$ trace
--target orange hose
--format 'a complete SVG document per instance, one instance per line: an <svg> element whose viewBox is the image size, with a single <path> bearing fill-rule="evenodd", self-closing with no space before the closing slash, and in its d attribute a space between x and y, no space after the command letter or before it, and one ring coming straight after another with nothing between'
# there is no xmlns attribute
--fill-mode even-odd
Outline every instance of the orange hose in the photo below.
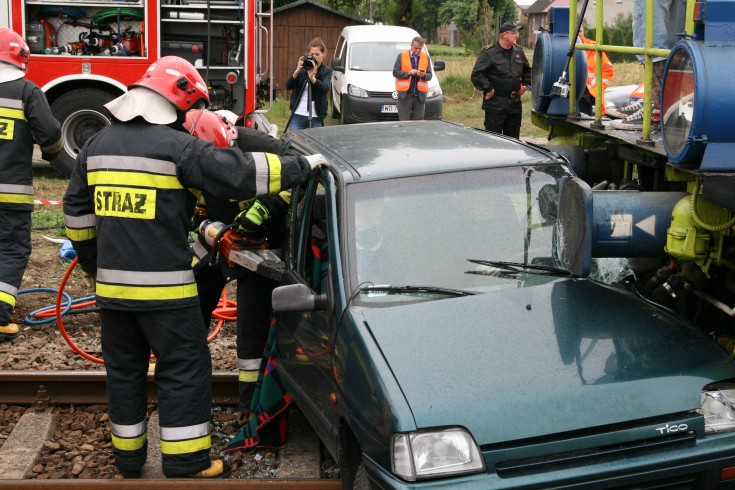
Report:
<svg viewBox="0 0 735 490"><path fill-rule="evenodd" d="M104 360L100 358L95 357L79 348L69 337L63 324L61 312L61 301L66 283L78 261L78 258L74 258L62 279L57 294L55 309L50 311L54 311L60 332L65 340L72 350L87 359L97 363L104 364ZM227 300L226 289L223 289L222 295L217 307L211 315L215 318L219 318L219 321L207 338L208 343L217 336L225 320L236 321L236 302ZM96 300L74 305L71 308L79 308L85 306L90 306L96 304ZM45 316L41 314L48 312L41 312L37 316ZM156 358L151 354L151 359ZM52 316L49 312L46 316Z"/></svg>

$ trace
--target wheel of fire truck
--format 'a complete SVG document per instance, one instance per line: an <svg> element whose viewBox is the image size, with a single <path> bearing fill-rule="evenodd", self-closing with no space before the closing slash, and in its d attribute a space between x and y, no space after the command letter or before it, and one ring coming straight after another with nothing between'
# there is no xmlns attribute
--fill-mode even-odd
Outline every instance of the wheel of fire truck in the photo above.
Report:
<svg viewBox="0 0 735 490"><path fill-rule="evenodd" d="M87 139L100 130L109 125L111 121L106 114L103 105L117 97L117 94L104 90L92 88L82 88L70 91L60 96L51 103L51 109L54 116L62 125L62 135L64 139L64 148L56 159L52 162L57 171L66 177L70 177L74 167L77 155L81 150Z"/></svg>

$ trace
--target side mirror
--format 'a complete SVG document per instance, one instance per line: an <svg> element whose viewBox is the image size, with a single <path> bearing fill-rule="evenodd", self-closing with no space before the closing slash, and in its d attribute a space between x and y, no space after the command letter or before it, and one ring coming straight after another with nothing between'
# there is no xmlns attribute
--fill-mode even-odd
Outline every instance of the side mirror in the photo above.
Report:
<svg viewBox="0 0 735 490"><path fill-rule="evenodd" d="M344 73L345 69L343 65L342 64L342 59L337 57L334 57L332 61L332 67L334 71L340 72Z"/></svg>
<svg viewBox="0 0 735 490"><path fill-rule="evenodd" d="M327 294L317 294L310 288L303 284L293 284L279 287L273 290L272 297L272 306L274 311L281 312L315 311L328 309L328 299Z"/></svg>
<svg viewBox="0 0 735 490"><path fill-rule="evenodd" d="M435 60L434 65L433 67L434 71L441 71L445 70L445 61L441 60Z"/></svg>

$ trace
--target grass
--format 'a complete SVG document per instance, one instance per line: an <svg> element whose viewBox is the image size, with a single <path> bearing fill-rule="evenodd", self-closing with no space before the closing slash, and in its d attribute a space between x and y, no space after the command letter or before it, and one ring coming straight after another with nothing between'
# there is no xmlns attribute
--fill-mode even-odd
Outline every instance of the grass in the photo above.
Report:
<svg viewBox="0 0 735 490"><path fill-rule="evenodd" d="M436 73L444 94L443 120L458 122L471 127L483 128L484 112L481 108L481 93L475 90L470 80L470 75L477 56L462 47L450 48L444 45L428 45L433 58L445 61L446 69ZM643 79L643 66L635 62L615 63L615 73L612 83L616 85L639 84ZM532 107L531 94L527 93L522 97L523 111L521 130L521 138L545 138L547 135L545 131L533 125L531 121L531 113ZM289 92L283 91L271 110L266 116L270 122L278 125L278 135L281 135L289 116L288 101ZM328 115L325 121L327 126L338 125L340 121ZM533 55L532 51L525 52L531 64Z"/></svg>

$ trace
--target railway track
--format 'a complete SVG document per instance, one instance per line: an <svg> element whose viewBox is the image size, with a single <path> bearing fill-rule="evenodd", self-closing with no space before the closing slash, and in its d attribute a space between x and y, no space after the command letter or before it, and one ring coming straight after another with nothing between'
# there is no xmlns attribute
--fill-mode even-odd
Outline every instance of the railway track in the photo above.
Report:
<svg viewBox="0 0 735 490"><path fill-rule="evenodd" d="M4 387L0 391L0 403L11 404L33 404L37 408L44 408L52 404L107 404L106 383L106 371L29 371L0 371L0 384ZM238 399L237 373L227 372L214 372L212 376L212 404L217 405L229 405L236 404ZM153 373L148 373L148 387L149 401L157 401Z"/></svg>
<svg viewBox="0 0 735 490"><path fill-rule="evenodd" d="M317 438L298 410L292 407L289 419L289 442L281 448L230 454L228 459L233 467L233 478L218 480L165 479L160 472L160 456L156 439L158 418L155 409L156 391L152 373L148 376L151 413L149 420L149 461L143 472L143 479L121 479L114 468L109 439L109 426L106 415L106 373L102 371L77 372L0 371L0 405L6 409L22 405L27 409L0 448L0 488L26 489L43 488L68 489L113 487L117 488L190 489L206 488L229 489L337 489L341 486L338 474L326 479L323 467L335 467L334 461L324 461ZM220 451L237 432L234 412L237 401L237 373L215 371L212 382L213 410L213 445ZM88 477L104 471L104 476Z"/></svg>

